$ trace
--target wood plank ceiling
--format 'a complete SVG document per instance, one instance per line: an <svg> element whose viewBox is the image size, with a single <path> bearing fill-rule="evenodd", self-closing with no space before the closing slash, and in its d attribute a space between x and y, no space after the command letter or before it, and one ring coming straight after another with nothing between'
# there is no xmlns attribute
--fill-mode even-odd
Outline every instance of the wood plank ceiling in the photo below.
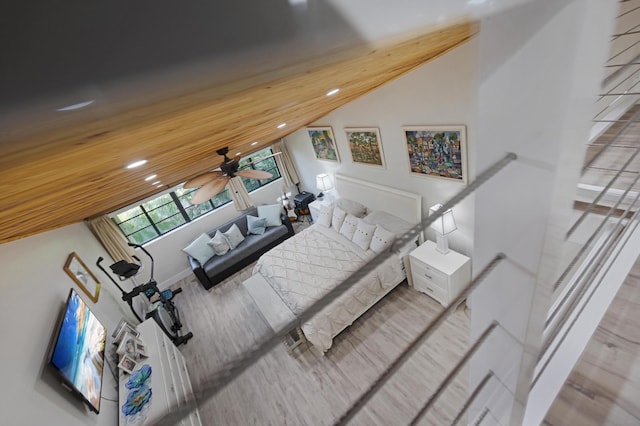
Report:
<svg viewBox="0 0 640 426"><path fill-rule="evenodd" d="M339 107L441 55L470 39L477 31L477 23L465 21L420 34L388 41L383 44L351 47L314 60L164 100L98 119L2 141L0 193L0 244L81 221L86 218L108 213L159 191L143 179L154 172L168 188L219 165L221 159L214 151L227 145L232 153L254 151L311 123ZM126 164L141 158L149 160L145 166L131 170L125 169ZM338 95L326 98L325 93L334 86L341 89ZM276 127L282 122L288 123L284 130ZM258 146L249 146L252 141L260 141Z"/></svg>

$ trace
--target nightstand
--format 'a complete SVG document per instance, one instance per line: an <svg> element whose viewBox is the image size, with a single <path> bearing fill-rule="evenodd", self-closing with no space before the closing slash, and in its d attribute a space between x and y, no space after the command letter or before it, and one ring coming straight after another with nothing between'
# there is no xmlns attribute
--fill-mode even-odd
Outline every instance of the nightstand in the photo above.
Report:
<svg viewBox="0 0 640 426"><path fill-rule="evenodd" d="M407 274L409 284L418 290L430 296L446 307L471 280L471 262L470 258L452 250L445 254L438 252L436 243L432 241L427 241L410 253L409 258L409 270Z"/></svg>
<svg viewBox="0 0 640 426"><path fill-rule="evenodd" d="M319 213L322 206L327 206L331 204L331 203L326 200L324 200L316 199L316 200L308 204L308 206L310 213L312 221L315 222L319 216Z"/></svg>

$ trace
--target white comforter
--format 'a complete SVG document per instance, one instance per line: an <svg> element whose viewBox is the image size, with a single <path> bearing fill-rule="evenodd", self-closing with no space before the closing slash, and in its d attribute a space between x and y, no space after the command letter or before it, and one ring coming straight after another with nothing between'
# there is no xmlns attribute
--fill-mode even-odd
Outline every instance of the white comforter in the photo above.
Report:
<svg viewBox="0 0 640 426"><path fill-rule="evenodd" d="M334 230L317 224L308 228L274 248L261 257L254 268L253 273L260 273L294 314L298 315L361 267L376 254L370 250L365 251L355 244ZM301 327L308 341L323 351L327 350L331 347L333 338L371 306L376 299L405 278L400 257L393 255L379 265L371 272Z"/></svg>

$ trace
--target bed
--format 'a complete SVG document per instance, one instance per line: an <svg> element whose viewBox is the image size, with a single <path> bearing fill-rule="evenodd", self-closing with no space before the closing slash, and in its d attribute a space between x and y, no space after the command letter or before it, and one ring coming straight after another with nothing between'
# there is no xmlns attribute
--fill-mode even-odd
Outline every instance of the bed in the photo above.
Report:
<svg viewBox="0 0 640 426"><path fill-rule="evenodd" d="M330 349L335 337L406 278L404 262L409 252L417 246L417 240L400 247L392 244L396 237L403 234L420 221L422 201L419 195L337 174L335 180L336 187L335 202L323 207L315 223L263 255L255 265L252 277L244 283L259 309L274 330L279 331L279 326L298 316L307 308L382 251L392 251L392 255L388 257L337 299L300 326L306 340L323 353Z"/></svg>

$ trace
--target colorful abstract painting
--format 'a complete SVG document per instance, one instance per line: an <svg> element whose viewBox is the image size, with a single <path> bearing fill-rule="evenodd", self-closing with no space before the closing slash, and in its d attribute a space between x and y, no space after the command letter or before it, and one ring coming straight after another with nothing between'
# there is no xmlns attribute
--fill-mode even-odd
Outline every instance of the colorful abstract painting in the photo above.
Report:
<svg viewBox="0 0 640 426"><path fill-rule="evenodd" d="M447 179L464 183L467 183L466 156L466 134L464 126L430 126L426 127L409 127L403 128L403 134L406 144L408 155L410 170L413 173Z"/></svg>
<svg viewBox="0 0 640 426"><path fill-rule="evenodd" d="M316 158L318 159L336 162L340 161L334 136L331 127L308 127L307 129L313 148Z"/></svg>
<svg viewBox="0 0 640 426"><path fill-rule="evenodd" d="M354 163L358 163L385 167L384 159L381 144L379 129L375 128L346 128L345 130L352 158Z"/></svg>

